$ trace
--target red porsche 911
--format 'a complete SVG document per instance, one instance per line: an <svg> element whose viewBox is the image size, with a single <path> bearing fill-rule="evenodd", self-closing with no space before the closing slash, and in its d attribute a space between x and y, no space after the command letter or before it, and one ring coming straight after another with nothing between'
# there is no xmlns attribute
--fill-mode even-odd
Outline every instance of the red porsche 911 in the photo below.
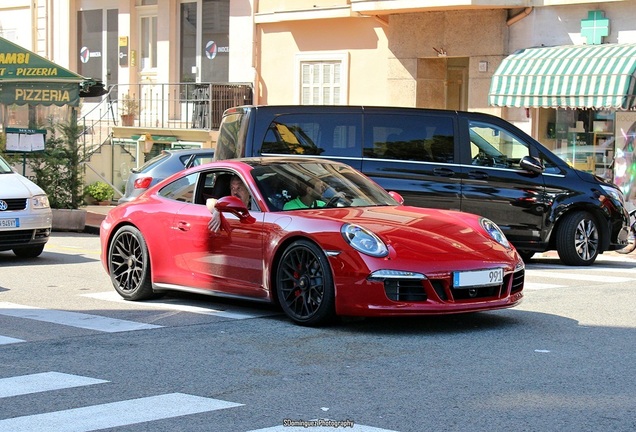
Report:
<svg viewBox="0 0 636 432"><path fill-rule="evenodd" d="M523 298L524 262L496 224L485 218L469 213L404 206L398 194L387 192L362 174L346 165L321 159L295 158L250 158L214 162L179 172L149 189L136 200L114 207L102 223L100 233L103 264L117 292L127 300L143 300L174 290L277 303L291 320L299 324L313 326L323 324L338 316L396 316L459 313L514 307Z"/></svg>

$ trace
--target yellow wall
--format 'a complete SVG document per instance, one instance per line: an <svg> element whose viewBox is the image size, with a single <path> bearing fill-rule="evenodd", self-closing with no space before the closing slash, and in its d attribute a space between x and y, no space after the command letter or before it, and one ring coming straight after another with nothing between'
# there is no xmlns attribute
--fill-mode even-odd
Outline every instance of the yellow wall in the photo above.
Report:
<svg viewBox="0 0 636 432"><path fill-rule="evenodd" d="M342 18L310 21L293 21L259 25L258 34L260 49L260 57L257 61L259 73L258 88L258 103L267 104L282 104L299 103L294 98L294 84L296 69L295 54L347 52L349 56L348 84L349 90L344 103L353 104L380 105L389 103L387 91L387 40L383 25L373 18Z"/></svg>

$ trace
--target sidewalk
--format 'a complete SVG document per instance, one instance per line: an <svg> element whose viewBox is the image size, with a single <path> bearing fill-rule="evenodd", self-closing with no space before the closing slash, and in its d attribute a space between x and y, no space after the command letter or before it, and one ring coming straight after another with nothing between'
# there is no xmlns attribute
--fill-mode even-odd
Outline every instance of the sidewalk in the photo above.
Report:
<svg viewBox="0 0 636 432"><path fill-rule="evenodd" d="M99 235L100 224L103 220L108 212L116 206L110 205L106 206L96 205L90 205L88 206L82 207L87 211L86 216L86 224L84 232Z"/></svg>

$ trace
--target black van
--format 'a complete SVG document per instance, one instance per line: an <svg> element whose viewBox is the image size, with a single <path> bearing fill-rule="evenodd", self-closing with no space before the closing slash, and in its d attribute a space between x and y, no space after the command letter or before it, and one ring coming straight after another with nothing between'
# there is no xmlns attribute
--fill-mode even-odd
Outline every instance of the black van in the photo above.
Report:
<svg viewBox="0 0 636 432"><path fill-rule="evenodd" d="M481 113L411 108L344 106L240 106L225 111L221 124L214 157L219 160L240 157L286 155L322 157L343 162L361 171L386 189L401 193L407 205L461 210L485 216L496 222L527 261L536 252L557 250L562 262L569 265L591 265L603 251L620 249L626 245L629 218L621 191L613 184L591 174L574 169L520 129L498 117Z"/></svg>

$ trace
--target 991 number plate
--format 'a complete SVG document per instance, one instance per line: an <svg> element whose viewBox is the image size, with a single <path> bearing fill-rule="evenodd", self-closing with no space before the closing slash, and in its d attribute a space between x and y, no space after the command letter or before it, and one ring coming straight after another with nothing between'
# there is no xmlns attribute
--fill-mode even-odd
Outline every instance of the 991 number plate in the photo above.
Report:
<svg viewBox="0 0 636 432"><path fill-rule="evenodd" d="M453 288L467 288L479 286L499 285L503 283L503 269L499 268L497 269L493 269L473 271L457 272L453 272Z"/></svg>

